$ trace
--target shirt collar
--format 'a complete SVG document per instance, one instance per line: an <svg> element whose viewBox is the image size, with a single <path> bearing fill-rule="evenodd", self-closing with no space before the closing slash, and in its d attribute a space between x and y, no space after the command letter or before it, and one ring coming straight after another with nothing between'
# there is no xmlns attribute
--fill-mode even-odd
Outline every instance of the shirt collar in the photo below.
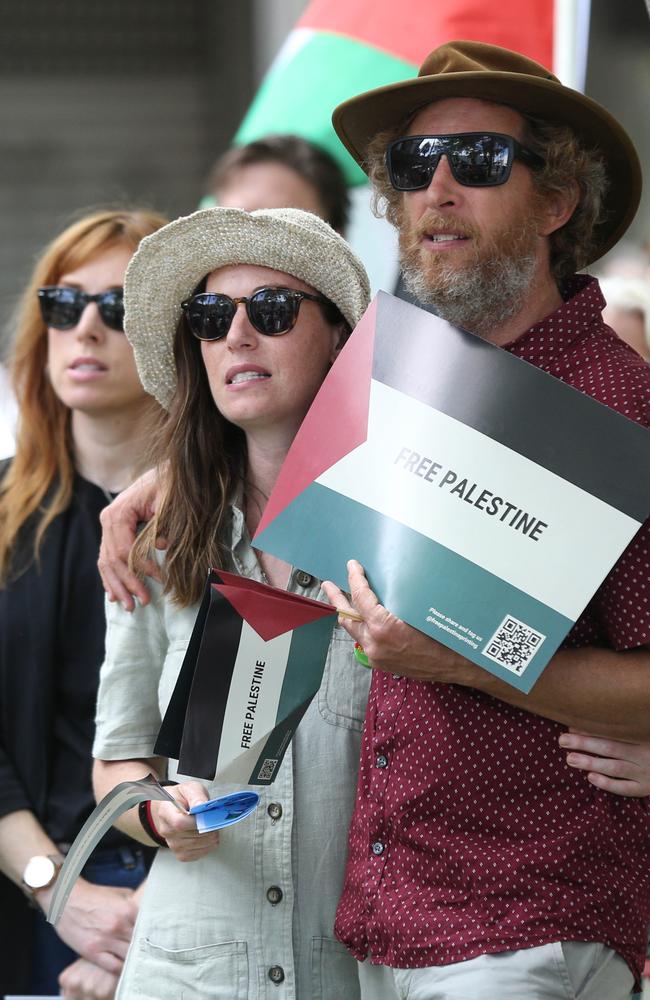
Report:
<svg viewBox="0 0 650 1000"><path fill-rule="evenodd" d="M593 329L595 323L603 324L601 315L606 303L596 278L583 274L576 274L566 280L560 290L564 301L560 307L503 347L508 350L518 354L527 354L532 350L538 353L556 353L558 348L566 346Z"/></svg>
<svg viewBox="0 0 650 1000"><path fill-rule="evenodd" d="M244 515L244 490L243 483L239 482L230 504L230 546L232 566L233 571L258 582L268 583L254 549ZM327 597L322 591L320 580L310 574L291 566L287 589L291 592L297 592L309 598L327 602Z"/></svg>
<svg viewBox="0 0 650 1000"><path fill-rule="evenodd" d="M244 492L243 483L239 482L230 504L230 548L233 568L238 574L259 581L263 581L262 571L252 546L251 540L244 516Z"/></svg>

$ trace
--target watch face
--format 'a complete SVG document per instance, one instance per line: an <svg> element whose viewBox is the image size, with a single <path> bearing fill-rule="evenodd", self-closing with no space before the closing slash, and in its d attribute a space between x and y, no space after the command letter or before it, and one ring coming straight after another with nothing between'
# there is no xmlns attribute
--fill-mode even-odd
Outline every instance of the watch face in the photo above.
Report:
<svg viewBox="0 0 650 1000"><path fill-rule="evenodd" d="M23 879L27 886L33 889L43 888L49 885L55 876L57 871L57 867L51 857L44 856L34 856L28 862L24 872Z"/></svg>

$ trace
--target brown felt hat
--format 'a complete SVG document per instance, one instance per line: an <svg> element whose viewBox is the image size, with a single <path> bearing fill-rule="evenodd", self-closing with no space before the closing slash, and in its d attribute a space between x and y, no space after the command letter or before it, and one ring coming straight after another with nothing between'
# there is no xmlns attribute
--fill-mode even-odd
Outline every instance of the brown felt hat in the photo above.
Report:
<svg viewBox="0 0 650 1000"><path fill-rule="evenodd" d="M609 185L604 204L604 220L599 227L597 246L591 260L596 260L614 246L629 226L638 208L642 186L642 174L638 155L628 134L606 109L581 93L565 86L542 65L516 52L496 46L473 41L452 41L437 48L424 60L417 77L366 92L344 102L333 111L333 125L341 141L364 170L368 145L377 133L405 122L427 104L446 98L467 97L505 104L523 113L535 116L556 124L569 126L588 148L596 148L604 159Z"/></svg>

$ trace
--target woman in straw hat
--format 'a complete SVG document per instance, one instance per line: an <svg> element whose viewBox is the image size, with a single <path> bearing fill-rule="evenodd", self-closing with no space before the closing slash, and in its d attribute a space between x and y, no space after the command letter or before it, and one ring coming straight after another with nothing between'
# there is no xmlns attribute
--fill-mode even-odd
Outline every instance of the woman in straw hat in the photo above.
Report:
<svg viewBox="0 0 650 1000"><path fill-rule="evenodd" d="M11 362L13 385L19 408L15 456L0 468L0 869L3 957L0 993L59 994L59 974L63 985L113 992L137 912L132 893L144 876L146 850L118 830L94 852L76 887L57 933L44 919L65 850L94 806L90 767L95 701L103 650L104 618L103 595L96 565L100 534L99 512L143 470L148 424L157 406L139 382L131 348L124 335L122 286L127 265L141 239L165 224L166 219L147 211L108 210L90 213L67 227L42 253L19 305Z"/></svg>
<svg viewBox="0 0 650 1000"><path fill-rule="evenodd" d="M363 267L342 238L316 216L292 208L249 212L217 207L180 219L143 241L126 278L126 327L143 383L168 412L157 447L158 460L165 463L165 489L155 520L138 546L141 559L159 534L170 541L151 603L129 615L119 606L111 606L97 714L95 781L99 797L123 780L142 777L147 767L163 776L165 763L152 754L157 732L183 659L209 566L218 566L314 598L321 587L311 576L252 548L251 539L288 448L326 374L368 302L368 280ZM282 982L287 996L358 997L357 964L333 938L333 921L345 861L345 832L351 811L368 677L353 661L351 641L336 627L319 693L306 713L274 784L261 790L261 804L249 821L217 833L198 835L193 821L170 804L152 802L142 822L137 809L123 815L119 826L144 843L165 843L154 861L118 994L169 997L259 997ZM169 790L187 808L228 789L185 780Z"/></svg>

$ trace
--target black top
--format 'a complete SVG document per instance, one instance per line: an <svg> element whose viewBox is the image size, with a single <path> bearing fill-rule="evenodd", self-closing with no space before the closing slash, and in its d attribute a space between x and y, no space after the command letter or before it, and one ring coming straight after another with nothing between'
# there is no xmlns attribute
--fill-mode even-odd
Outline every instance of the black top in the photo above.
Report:
<svg viewBox="0 0 650 1000"><path fill-rule="evenodd" d="M98 515L109 499L102 489L76 475L70 506L53 520L45 535L38 563L33 560L33 541L37 518L32 518L21 531L13 559L13 569L9 584L0 591L0 816L21 809L31 809L55 842L70 842L94 805L91 783L91 753L99 670L103 659L105 626L104 597L96 563L101 533ZM125 842L125 835L118 834L120 844ZM0 463L1 475L7 463Z"/></svg>
<svg viewBox="0 0 650 1000"><path fill-rule="evenodd" d="M99 511L109 501L101 489L76 476L72 504L50 524L44 538L37 565L32 557L37 518L31 518L19 535L13 565L24 569L0 594L0 817L21 809L31 810L56 842L69 842L93 807L90 774L96 691L102 658L105 631L103 593L96 566L100 534ZM0 971L0 995L9 989L6 979L18 980L20 963L29 968L28 949L29 935L27 899L10 881L0 875L0 952L14 955L16 966ZM120 831L113 831L101 843L99 848L129 842ZM9 463L0 461L0 479ZM25 992L12 986L11 992Z"/></svg>
<svg viewBox="0 0 650 1000"><path fill-rule="evenodd" d="M94 718L100 666L103 660L105 628L104 597L96 562L101 536L99 514L112 497L97 486L77 475L72 501L66 513L60 565L59 601L56 648L57 666L53 689L49 786L46 809L42 822L49 836L57 843L71 843L95 805L91 781ZM113 828L104 836L102 848L130 842L124 834Z"/></svg>

